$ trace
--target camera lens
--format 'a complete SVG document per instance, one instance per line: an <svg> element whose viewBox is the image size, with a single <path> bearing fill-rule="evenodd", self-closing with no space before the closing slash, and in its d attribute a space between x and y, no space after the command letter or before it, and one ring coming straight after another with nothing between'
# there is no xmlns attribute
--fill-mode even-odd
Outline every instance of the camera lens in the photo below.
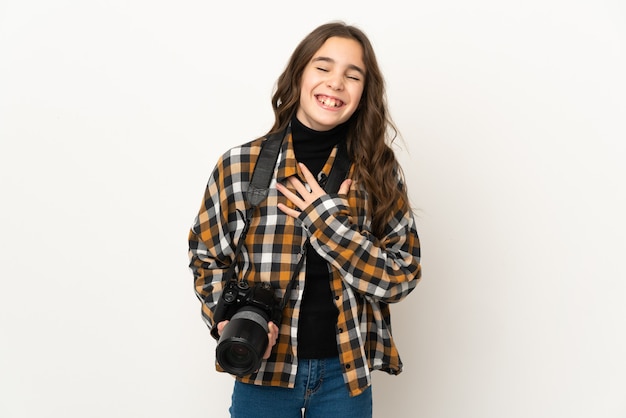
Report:
<svg viewBox="0 0 626 418"><path fill-rule="evenodd" d="M260 367L262 357L269 342L267 337L269 316L262 310L251 306L245 306L235 313L222 331L216 350L216 358L221 367L227 372L239 376L244 376L254 372Z"/></svg>
<svg viewBox="0 0 626 418"><path fill-rule="evenodd" d="M247 347L242 344L236 343L232 343L229 349L225 353L225 359L228 364L237 365L242 365L249 364L252 360L252 356L251 352Z"/></svg>

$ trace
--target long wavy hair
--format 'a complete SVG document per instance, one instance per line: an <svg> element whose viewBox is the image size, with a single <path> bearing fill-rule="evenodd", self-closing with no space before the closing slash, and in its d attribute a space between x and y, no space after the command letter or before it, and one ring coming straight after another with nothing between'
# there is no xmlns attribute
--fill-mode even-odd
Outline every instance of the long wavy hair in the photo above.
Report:
<svg viewBox="0 0 626 418"><path fill-rule="evenodd" d="M357 109L348 122L347 146L350 157L355 166L354 181L362 182L368 195L373 234L380 238L384 236L386 223L393 217L399 201L404 211L408 209L408 198L402 171L390 146L397 136L398 131L388 112L384 80L372 46L367 36L359 29L341 22L331 22L319 26L303 39L293 52L284 71L278 78L272 100L275 121L270 133L285 129L298 108L301 89L301 79L305 68L316 53L329 38L336 37L351 39L361 43L366 73L363 93Z"/></svg>

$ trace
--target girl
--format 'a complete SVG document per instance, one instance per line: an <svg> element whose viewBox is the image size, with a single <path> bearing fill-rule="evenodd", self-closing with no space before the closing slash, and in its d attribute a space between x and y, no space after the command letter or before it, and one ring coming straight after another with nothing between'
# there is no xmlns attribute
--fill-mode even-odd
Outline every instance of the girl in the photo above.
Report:
<svg viewBox="0 0 626 418"><path fill-rule="evenodd" d="M316 28L298 44L278 81L272 103L276 121L268 134L281 133L284 137L267 198L253 211L248 231L242 239L245 220L239 215L251 209L245 195L265 136L229 150L219 160L208 182L203 202L189 235L190 266L195 280L195 291L202 303L202 316L217 338L229 321L214 322L215 309L228 278L224 275L233 262L237 276L251 285L268 283L278 299L282 298L293 275L298 280L289 295L279 324L268 322L268 346L259 369L250 374L236 377L230 410L232 417L278 418L313 417L372 417L371 371L377 369L393 374L401 373L402 365L391 335L389 303L400 301L412 291L421 278L420 247L401 169L389 144L397 133L388 113L383 79L370 41L360 29L336 21ZM348 176L336 191L325 192L322 185L334 163L338 148L345 145L352 164ZM234 257L240 237L243 244L238 258Z"/></svg>

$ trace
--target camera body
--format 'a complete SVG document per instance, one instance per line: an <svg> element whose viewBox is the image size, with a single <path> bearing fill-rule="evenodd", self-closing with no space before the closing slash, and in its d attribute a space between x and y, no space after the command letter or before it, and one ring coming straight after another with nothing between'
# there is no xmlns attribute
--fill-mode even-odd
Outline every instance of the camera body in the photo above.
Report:
<svg viewBox="0 0 626 418"><path fill-rule="evenodd" d="M270 283L260 283L250 287L246 281L231 281L227 283L217 304L214 314L214 328L212 333L216 337L217 324L225 320L229 321L222 331L216 349L216 357L217 361L224 371L241 377L252 373L260 367L263 355L269 342L267 335L269 331L268 322L271 321L279 325L283 314Z"/></svg>

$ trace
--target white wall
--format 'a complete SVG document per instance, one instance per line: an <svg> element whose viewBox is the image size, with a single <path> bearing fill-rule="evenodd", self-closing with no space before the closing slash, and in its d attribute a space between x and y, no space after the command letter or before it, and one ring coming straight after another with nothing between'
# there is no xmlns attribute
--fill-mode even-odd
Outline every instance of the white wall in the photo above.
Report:
<svg viewBox="0 0 626 418"><path fill-rule="evenodd" d="M408 177L423 247L424 280L407 300L393 307L394 331L406 371L397 377L375 374L375 416L447 418L626 417L626 315L625 222L626 10L622 1L386 1L248 2L154 1L0 0L0 327L0 417L226 417L232 379L213 371L214 344L202 322L187 266L186 237L211 169L221 151L265 132L273 122L269 101L275 80L298 41L318 24L337 18L355 24L370 34L387 79L391 110L407 141L400 154Z"/></svg>

